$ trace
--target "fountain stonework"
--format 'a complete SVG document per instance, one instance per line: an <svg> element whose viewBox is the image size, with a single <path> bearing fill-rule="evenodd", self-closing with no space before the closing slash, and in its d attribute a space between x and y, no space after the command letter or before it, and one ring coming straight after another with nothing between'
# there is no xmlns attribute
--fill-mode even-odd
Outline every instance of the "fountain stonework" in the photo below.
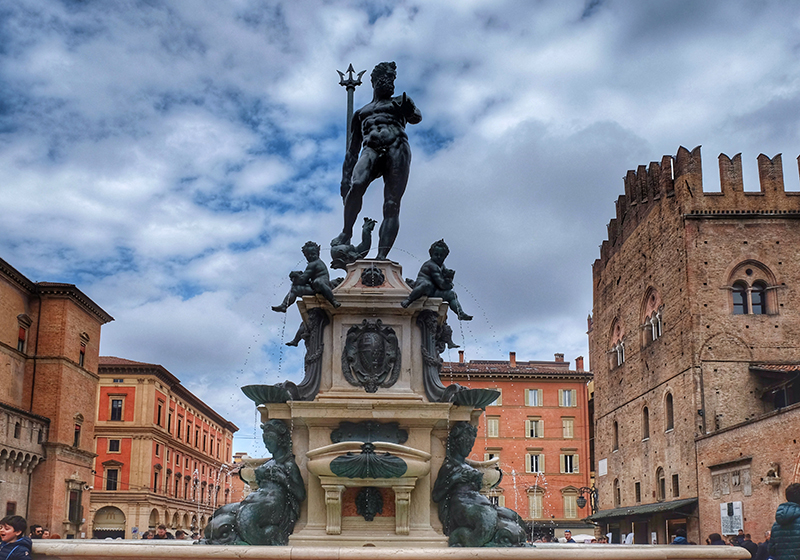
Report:
<svg viewBox="0 0 800 560"><path fill-rule="evenodd" d="M308 490L295 531L288 540L293 546L447 546L435 508L431 501L432 479L443 463L447 433L454 422L476 420L480 412L469 406L457 406L449 402L429 402L425 392L424 378L423 331L417 320L426 311L441 323L446 319L447 305L440 299L423 299L405 308L400 305L411 291L403 278L400 266L390 261L359 260L347 266L347 277L334 291L340 307L334 308L322 298L307 295L297 304L305 324L318 308L331 317L322 334L319 393L312 401L294 401L259 404L262 420L281 419L291 426L295 455ZM361 516L343 517L343 498L348 488L387 488L394 501L394 517L375 517L369 522ZM391 472L349 473L336 468L337 457L362 457L362 446L371 442L378 457L399 457L407 467L400 477ZM385 374L382 387L378 379L355 386L346 377L347 356L360 348L370 351L375 378ZM332 436L344 422L350 423L351 440L333 443ZM374 432L383 427L385 433L369 437L369 425ZM384 281L369 280L373 275L380 275ZM360 425L364 434L357 434Z"/></svg>
<svg viewBox="0 0 800 560"><path fill-rule="evenodd" d="M449 308L459 320L469 320L453 290L454 272L443 265L449 250L443 239L433 244L415 282L404 281L400 265L387 259L399 227L399 200L405 190L410 157L404 125L420 122L422 115L408 96L394 96L395 63L380 63L373 72L374 100L352 116L352 137L343 169L344 229L332 242L333 268L346 268L346 277L338 284L331 282L317 243L307 242L302 250L308 261L305 271L292 271L290 292L274 310L282 313L296 301L303 321L291 345L305 344L305 378L300 382L242 387L260 410L265 444L274 457L247 469L253 491L242 502L218 508L205 531L206 546L187 546L181 541L94 542L80 541L35 541L33 558L85 560L187 558L266 558L278 560L372 560L385 555L397 560L507 560L569 558L592 560L673 558L744 559L750 555L740 547L581 545L526 545L524 524L514 510L494 506L480 491L500 482L494 461L484 463L468 461L482 410L500 395L497 391L443 385L440 380L441 354L447 346L454 347L446 320ZM352 231L365 189L376 176L384 176L384 209L377 259L366 259L375 220L365 219L360 245L351 245Z"/></svg>

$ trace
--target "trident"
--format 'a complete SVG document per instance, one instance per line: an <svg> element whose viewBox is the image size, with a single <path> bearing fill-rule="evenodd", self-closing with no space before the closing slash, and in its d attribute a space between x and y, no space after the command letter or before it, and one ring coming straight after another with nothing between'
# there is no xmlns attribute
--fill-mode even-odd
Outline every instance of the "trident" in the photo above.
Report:
<svg viewBox="0 0 800 560"><path fill-rule="evenodd" d="M353 115L353 101L354 91L356 87L362 84L361 79L366 70L359 72L354 78L354 70L351 63L346 71L348 75L347 80L343 72L336 70L340 77L340 85L346 88L347 94L347 122L346 145L346 151L349 150L352 131L351 130L351 123Z"/></svg>

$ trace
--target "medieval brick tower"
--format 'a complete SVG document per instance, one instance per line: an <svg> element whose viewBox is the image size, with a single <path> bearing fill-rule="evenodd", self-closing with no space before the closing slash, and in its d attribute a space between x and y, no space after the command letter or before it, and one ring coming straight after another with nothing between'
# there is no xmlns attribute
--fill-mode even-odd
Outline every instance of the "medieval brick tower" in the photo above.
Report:
<svg viewBox="0 0 800 560"><path fill-rule="evenodd" d="M760 191L750 192L743 189L741 156L719 155L721 192L703 192L700 148L689 151L681 147L676 155L626 173L625 194L617 200L617 216L608 224L608 236L593 267L594 310L589 335L591 364L595 377L597 483L601 511L592 518L616 537L632 533L636 543L666 543L677 528L685 525L694 542L711 532L734 533L740 525L757 539L770 525L775 506L781 502L786 485L798 480L800 417L800 285L800 192L784 192L781 157L758 156Z"/></svg>

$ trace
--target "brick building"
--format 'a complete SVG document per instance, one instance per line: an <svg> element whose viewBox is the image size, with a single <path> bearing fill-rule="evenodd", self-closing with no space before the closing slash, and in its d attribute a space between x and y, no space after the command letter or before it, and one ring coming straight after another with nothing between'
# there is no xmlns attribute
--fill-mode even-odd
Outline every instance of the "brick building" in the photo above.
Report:
<svg viewBox="0 0 800 560"><path fill-rule="evenodd" d="M544 534L561 537L566 529L579 533L593 534L593 527L581 520L590 514L589 504L582 509L577 506L581 490L590 486L589 426L587 382L591 380L592 374L583 370L583 358L576 358L576 370L570 370L562 354L555 354L555 361L517 361L513 351L508 361L490 360L464 361L464 352L459 351L459 362L445 362L440 372L444 384L456 383L473 388L491 388L501 391L501 397L487 408L480 421L478 434L470 459L482 461L497 457L504 476L501 483L487 494L494 502L516 510L530 527L534 538Z"/></svg>
<svg viewBox="0 0 800 560"><path fill-rule="evenodd" d="M162 523L173 529L196 530L204 528L210 516L216 508L231 501L232 437L237 428L181 385L179 380L162 366L109 357L100 357L98 403L95 430L96 457L94 482L88 519L91 533L95 538L116 537L131 538Z"/></svg>
<svg viewBox="0 0 800 560"><path fill-rule="evenodd" d="M85 489L92 479L94 413L96 405L97 372L101 326L114 319L72 284L33 282L0 258L0 464L3 482L0 486L1 500L7 514L16 513L67 538L79 538L85 533L84 518Z"/></svg>
<svg viewBox="0 0 800 560"><path fill-rule="evenodd" d="M770 527L786 486L799 477L800 390L797 379L800 368L800 294L797 280L800 276L800 193L784 191L781 157L758 156L760 191L743 191L741 156L719 155L721 192L704 192L699 147L690 152L681 146L677 154L627 172L624 195L617 200L617 216L608 224L608 236L593 267L593 314L589 335L591 364L595 377L597 484L602 510L592 518L613 534L616 543L621 535L634 533L634 543L669 542L677 528L687 526L690 541L702 542L709 533L735 534L740 526L757 540Z"/></svg>

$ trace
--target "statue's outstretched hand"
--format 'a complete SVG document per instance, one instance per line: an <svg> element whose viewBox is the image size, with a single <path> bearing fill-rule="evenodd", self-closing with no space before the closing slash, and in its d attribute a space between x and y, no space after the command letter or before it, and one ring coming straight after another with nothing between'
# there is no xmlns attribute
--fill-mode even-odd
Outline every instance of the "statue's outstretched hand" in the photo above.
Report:
<svg viewBox="0 0 800 560"><path fill-rule="evenodd" d="M393 104L400 109L403 114L407 117L414 113L415 107L412 101L407 96L406 92L403 93L399 102L397 100L393 100Z"/></svg>

